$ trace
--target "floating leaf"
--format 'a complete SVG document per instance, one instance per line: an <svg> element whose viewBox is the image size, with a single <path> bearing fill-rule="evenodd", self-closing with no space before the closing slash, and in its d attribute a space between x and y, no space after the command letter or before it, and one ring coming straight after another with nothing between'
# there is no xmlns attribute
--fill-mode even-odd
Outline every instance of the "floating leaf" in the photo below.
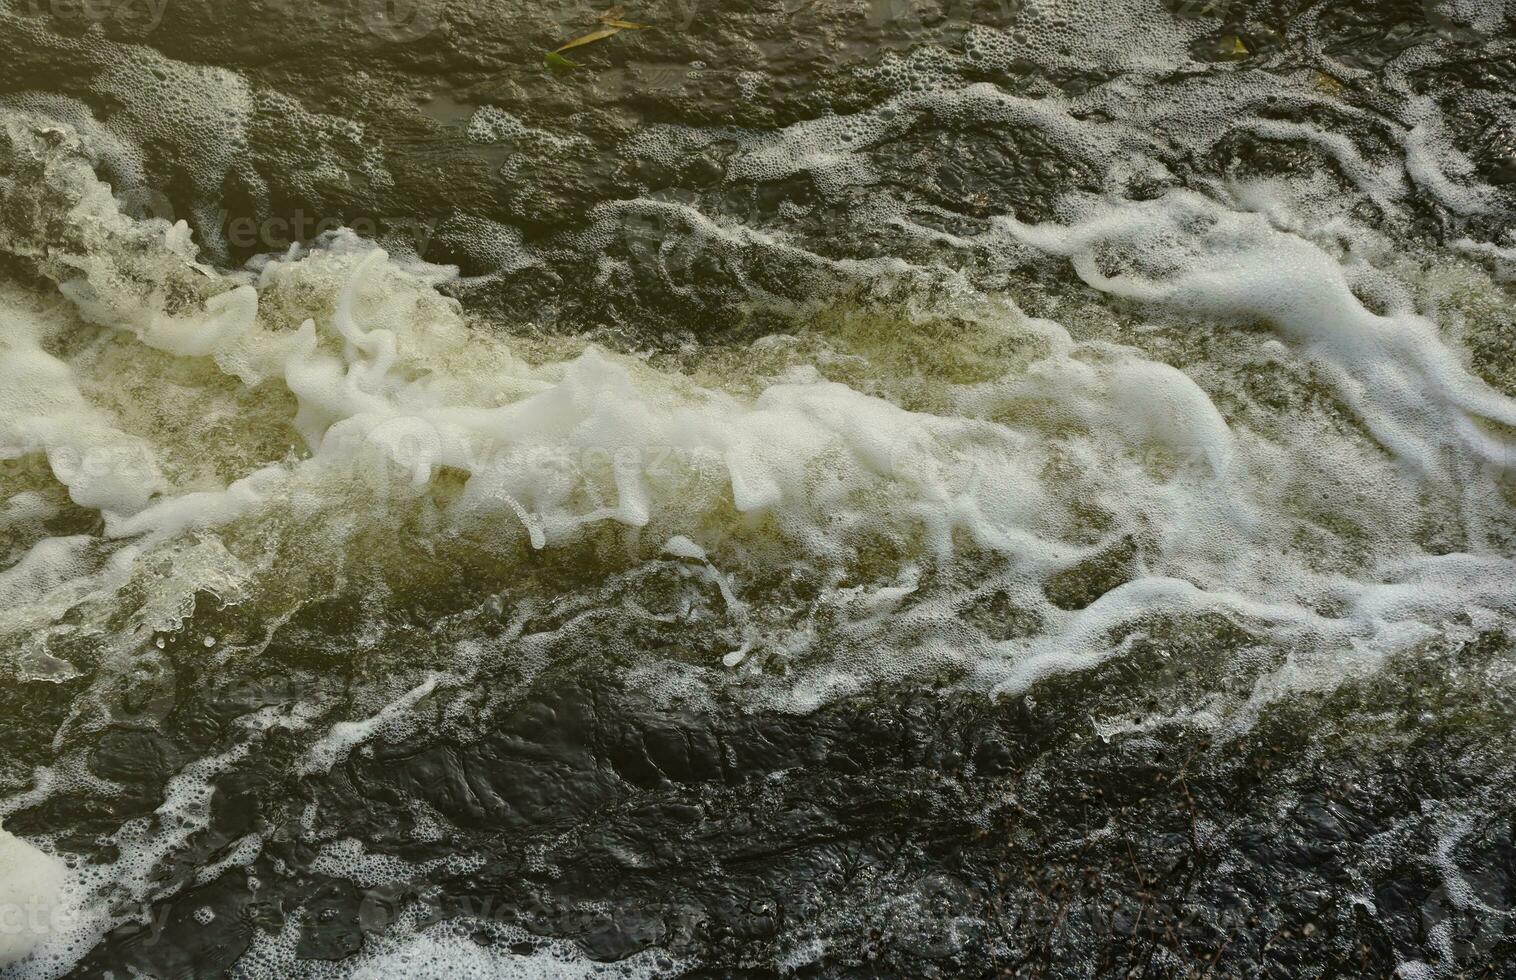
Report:
<svg viewBox="0 0 1516 980"><path fill-rule="evenodd" d="M606 39L620 32L621 28L617 27L607 27L592 32L572 40L562 45L553 52L556 54L571 49Z"/></svg>
<svg viewBox="0 0 1516 980"><path fill-rule="evenodd" d="M555 52L551 52L545 56L544 63L547 67L556 71L568 71L583 66L579 63L571 60Z"/></svg>
<svg viewBox="0 0 1516 980"><path fill-rule="evenodd" d="M624 30L635 30L648 29L649 25L626 21L621 19L625 7L618 6L606 11L597 17L605 26L561 45L546 57L545 61L550 67L560 70L582 66L561 56L561 52L607 39Z"/></svg>

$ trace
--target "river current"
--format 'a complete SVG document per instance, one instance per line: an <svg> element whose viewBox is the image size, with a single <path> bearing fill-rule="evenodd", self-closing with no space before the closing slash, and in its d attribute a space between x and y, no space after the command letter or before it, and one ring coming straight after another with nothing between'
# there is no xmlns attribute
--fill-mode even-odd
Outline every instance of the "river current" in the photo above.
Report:
<svg viewBox="0 0 1516 980"><path fill-rule="evenodd" d="M1395 3L1222 0L660 0L618 8L511 0L0 0L0 975L22 977L499 977L1516 977L1516 5L1498 0Z"/></svg>

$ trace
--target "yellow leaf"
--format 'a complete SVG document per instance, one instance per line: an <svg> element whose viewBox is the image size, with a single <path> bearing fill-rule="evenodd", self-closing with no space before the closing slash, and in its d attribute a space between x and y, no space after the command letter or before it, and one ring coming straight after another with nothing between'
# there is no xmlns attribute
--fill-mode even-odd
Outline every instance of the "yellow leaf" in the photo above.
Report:
<svg viewBox="0 0 1516 980"><path fill-rule="evenodd" d="M607 27L574 39L557 48L554 53L557 53L606 39L620 32L621 28L617 27Z"/></svg>
<svg viewBox="0 0 1516 980"><path fill-rule="evenodd" d="M605 20L603 21L610 26L622 29L630 29L635 30L646 29L650 29L650 25L624 21L617 19Z"/></svg>

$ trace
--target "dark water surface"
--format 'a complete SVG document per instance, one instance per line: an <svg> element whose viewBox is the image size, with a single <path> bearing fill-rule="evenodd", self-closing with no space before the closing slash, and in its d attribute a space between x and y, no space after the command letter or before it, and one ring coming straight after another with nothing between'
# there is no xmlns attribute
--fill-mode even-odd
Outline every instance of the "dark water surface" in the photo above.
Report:
<svg viewBox="0 0 1516 980"><path fill-rule="evenodd" d="M7 976L1516 977L1516 5L1500 0L1302 3L1142 0L666 0L612 10L569 2L0 0L0 974Z"/></svg>

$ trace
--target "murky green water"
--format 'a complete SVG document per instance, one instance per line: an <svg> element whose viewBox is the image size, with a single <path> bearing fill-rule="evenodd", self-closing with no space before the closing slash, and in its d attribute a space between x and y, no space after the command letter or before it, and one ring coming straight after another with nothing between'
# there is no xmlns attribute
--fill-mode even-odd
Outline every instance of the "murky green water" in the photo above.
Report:
<svg viewBox="0 0 1516 980"><path fill-rule="evenodd" d="M647 5L0 0L0 972L8 976L617 976L1516 977L1516 649L1516 351L1516 9L1497 0L1395 4L675 0Z"/></svg>

